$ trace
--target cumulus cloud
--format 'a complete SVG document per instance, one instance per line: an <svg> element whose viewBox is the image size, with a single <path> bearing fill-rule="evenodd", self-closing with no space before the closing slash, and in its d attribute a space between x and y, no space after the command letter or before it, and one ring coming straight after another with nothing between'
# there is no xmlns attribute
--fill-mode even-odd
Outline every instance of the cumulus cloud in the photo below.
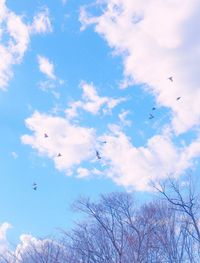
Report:
<svg viewBox="0 0 200 263"><path fill-rule="evenodd" d="M92 158L95 154L93 147L95 143L95 133L94 129L80 126L73 124L64 118L35 112L31 117L26 120L26 126L34 133L31 135L23 135L21 139L24 144L28 144L38 151L40 155L46 156L50 158L54 161L55 165L58 170L66 172L67 174L71 174L71 170L82 162ZM48 138L44 138L44 133L48 133ZM62 156L57 156L60 154Z"/></svg>
<svg viewBox="0 0 200 263"><path fill-rule="evenodd" d="M192 167L194 159L200 156L200 137L194 142L187 146L179 147L174 144L170 134L166 133L154 136L148 140L146 146L136 147L129 137L124 133L118 129L112 129L111 133L105 137L107 144L103 145L101 150L103 158L108 166L107 175L113 179L117 184L122 185L128 188L143 191L150 189L149 185L154 181L166 179L170 177L177 178L189 168Z"/></svg>
<svg viewBox="0 0 200 263"><path fill-rule="evenodd" d="M53 80L57 78L56 77L54 71L54 65L53 63L49 61L49 59L43 56L39 55L37 57L40 71L48 78Z"/></svg>
<svg viewBox="0 0 200 263"><path fill-rule="evenodd" d="M172 126L175 132L179 134L187 131L195 125L200 125L200 119L199 103L200 99L200 79L198 74L200 66L200 53L199 49L200 41L200 31L199 27L200 13L200 2L195 0L160 1L149 0L148 2L144 0L108 0L104 6L103 13L99 16L93 16L87 12L87 8L82 8L80 14L80 19L83 29L90 24L95 24L95 30L104 37L110 46L119 54L123 56L124 66L124 74L127 79L131 79L137 84L144 84L155 97L159 105L169 108L172 112ZM173 83L167 79L172 75L174 79ZM177 103L176 98L181 95L181 100Z"/></svg>
<svg viewBox="0 0 200 263"><path fill-rule="evenodd" d="M29 234L22 234L20 237L20 241L17 245L15 249L11 249L7 246L7 250L0 251L2 253L1 256L2 261L0 262L18 263L25 262L41 262L46 261L47 258L52 258L56 257L59 262L63 261L66 254L66 251L64 246L58 242L54 240L48 238L44 239L39 239Z"/></svg>
<svg viewBox="0 0 200 263"><path fill-rule="evenodd" d="M89 84L84 82L81 84L81 88L83 92L82 96L82 100L77 101L70 103L69 107L66 111L67 116L71 118L77 116L78 114L78 109L82 109L95 115L99 113L99 112L103 107L103 113L107 113L111 112L113 108L117 106L120 103L126 99L122 98L118 98L116 99L109 97L100 97L97 93L96 89L93 84Z"/></svg>
<svg viewBox="0 0 200 263"><path fill-rule="evenodd" d="M0 66L0 90L6 90L9 81L13 75L13 71L12 69L13 65L20 64L22 60L30 42L30 37L32 33L41 33L48 32L49 29L44 30L44 26L42 26L41 18L41 14L39 14L34 17L34 21L32 25L28 24L24 22L22 17L17 15L9 9L7 7L5 1L0 0L0 57L1 61ZM38 24L40 24L42 29L39 30L39 25L36 31L36 25L38 20L39 20ZM48 15L46 10L46 21L48 16Z"/></svg>
<svg viewBox="0 0 200 263"><path fill-rule="evenodd" d="M80 10L81 31L90 25L94 25L95 31L105 39L116 55L120 55L123 59L124 77L121 87L137 84L141 85L147 93L153 95L158 104L169 109L170 122L164 124L171 133L162 132L149 139L144 146L138 147L122 132L119 125L110 125L111 133L107 139L110 143L103 145L102 153L110 167L108 174L116 182L127 187L130 186L139 190L147 190L149 181L163 179L171 175L178 177L194 164L195 158L199 157L200 136L196 132L200 126L200 113L199 109L200 93L200 78L198 73L200 66L200 32L199 28L200 16L200 2L195 0L177 1L141 0L110 0L106 1L96 1L94 15L92 10L94 5L83 6ZM182 134L192 132L196 133L196 138L189 145L177 146L175 142ZM128 113L122 111L118 116L122 124L126 125L126 117ZM96 10L103 3L98 16ZM173 82L168 78L172 76ZM160 127L161 131L166 129ZM181 100L176 100L178 96Z"/></svg>
<svg viewBox="0 0 200 263"><path fill-rule="evenodd" d="M35 237L29 234L22 234L20 237L20 242L13 253L18 263L23 262L29 261L31 259L29 258L34 258L35 261L42 261L43 258L46 258L46 254L49 255L49 253L53 255L49 256L53 256L54 252L56 255L56 249L60 250L61 249L61 245L57 243L57 242L50 239L38 239ZM52 250L51 253L49 251L50 246Z"/></svg>
<svg viewBox="0 0 200 263"><path fill-rule="evenodd" d="M68 175L76 174L76 178L85 178L91 175L97 176L102 175L110 177L114 182L127 188L133 190L143 191L150 190L150 184L154 181L160 181L170 177L177 178L190 168L194 166L195 161L200 155L200 135L188 145L177 146L173 140L173 134L169 129L165 128L160 135L156 135L147 140L146 145L138 147L132 141L121 129L117 124L109 125L110 131L96 138L94 129L85 127L72 123L66 118L35 112L31 117L26 120L26 126L33 133L30 135L23 135L21 139L23 143L29 145L34 149L38 151L39 155L48 157L54 161L56 169L63 171ZM95 162L95 148L100 152L102 159L99 163L99 169L94 168L90 169L80 166L88 162Z"/></svg>
<svg viewBox="0 0 200 263"><path fill-rule="evenodd" d="M20 237L20 241L17 245L15 249L11 249L10 243L7 238L6 235L8 230L12 227L9 223L5 222L4 223L0 225L0 250L1 262L8 262L13 263L28 262L33 259L34 260L38 262L39 262L44 259L44 261L48 254L51 258L52 257L56 254L60 259L61 260L65 254L65 249L62 245L55 241L51 239L45 238L47 239L38 239L35 237L29 234L22 234ZM51 253L49 249L49 248L51 248ZM59 256L58 254L59 251Z"/></svg>

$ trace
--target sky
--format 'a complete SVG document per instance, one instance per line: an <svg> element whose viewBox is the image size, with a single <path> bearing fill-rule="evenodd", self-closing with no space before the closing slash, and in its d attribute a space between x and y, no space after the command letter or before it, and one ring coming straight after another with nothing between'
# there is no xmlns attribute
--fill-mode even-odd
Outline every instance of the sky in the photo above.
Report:
<svg viewBox="0 0 200 263"><path fill-rule="evenodd" d="M148 200L152 191L152 182L160 182L168 178L175 178L185 184L186 175L192 174L194 181L198 179L200 148L200 36L199 22L200 0L104 0L100 1L84 0L57 0L53 1L33 0L26 1L0 0L0 115L1 119L0 154L1 211L0 216L0 252L13 245L23 245L31 239L56 234L59 228L70 229L78 216L69 211L71 203L80 196L86 195L94 199L100 195L116 191L135 192L140 201ZM37 190L33 189L33 183L37 183Z"/></svg>

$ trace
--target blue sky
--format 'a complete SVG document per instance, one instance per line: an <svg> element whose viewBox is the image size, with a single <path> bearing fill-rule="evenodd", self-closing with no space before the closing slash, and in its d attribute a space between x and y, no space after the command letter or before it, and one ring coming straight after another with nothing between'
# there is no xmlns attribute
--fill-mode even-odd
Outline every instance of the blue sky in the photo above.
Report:
<svg viewBox="0 0 200 263"><path fill-rule="evenodd" d="M96 199L99 194L124 190L137 192L138 201L144 201L151 197L151 183L174 177L184 182L186 173L192 173L194 177L198 174L200 149L200 113L199 106L200 96L199 83L199 31L197 22L199 18L197 1L186 0L182 6L181 1L155 1L123 0L118 1L108 0L103 3L91 1L49 1L8 1L0 0L0 106L1 126L0 149L1 194L0 235L3 244L7 247L7 240L16 244L23 233L38 237L55 234L57 228L70 228L77 217L69 211L70 204L81 195L87 195ZM39 186L36 192L32 189L33 181ZM96 150L101 155L100 161L96 156ZM150 113L155 118L149 119ZM168 79L172 75L173 81Z"/></svg>

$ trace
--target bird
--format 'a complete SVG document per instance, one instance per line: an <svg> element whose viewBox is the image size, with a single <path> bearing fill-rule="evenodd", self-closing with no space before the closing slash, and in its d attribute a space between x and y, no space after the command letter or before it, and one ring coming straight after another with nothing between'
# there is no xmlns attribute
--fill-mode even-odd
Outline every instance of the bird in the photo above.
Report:
<svg viewBox="0 0 200 263"><path fill-rule="evenodd" d="M154 107L152 107L153 112L155 110L157 109Z"/></svg>
<svg viewBox="0 0 200 263"><path fill-rule="evenodd" d="M58 153L57 157L61 157L62 156L61 153Z"/></svg>
<svg viewBox="0 0 200 263"><path fill-rule="evenodd" d="M98 151L96 149L96 156L100 161L101 157Z"/></svg>
<svg viewBox="0 0 200 263"><path fill-rule="evenodd" d="M151 113L149 116L149 119L153 119L154 117Z"/></svg>
<svg viewBox="0 0 200 263"><path fill-rule="evenodd" d="M36 191L37 189L37 184L34 182L32 186L34 188L32 189Z"/></svg>
<svg viewBox="0 0 200 263"><path fill-rule="evenodd" d="M44 133L44 138L48 138L49 137L47 133Z"/></svg>
<svg viewBox="0 0 200 263"><path fill-rule="evenodd" d="M101 143L106 144L108 142L106 141L101 141Z"/></svg>
<svg viewBox="0 0 200 263"><path fill-rule="evenodd" d="M181 97L177 97L176 100L180 100Z"/></svg>
<svg viewBox="0 0 200 263"><path fill-rule="evenodd" d="M172 83L173 81L173 77L172 76L168 78Z"/></svg>

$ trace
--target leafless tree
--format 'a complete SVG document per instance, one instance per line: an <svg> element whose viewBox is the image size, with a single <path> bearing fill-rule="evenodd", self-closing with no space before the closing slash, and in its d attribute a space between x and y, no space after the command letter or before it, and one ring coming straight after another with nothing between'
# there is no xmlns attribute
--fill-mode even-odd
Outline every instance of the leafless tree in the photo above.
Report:
<svg viewBox="0 0 200 263"><path fill-rule="evenodd" d="M163 200L158 199L140 206L137 206L132 194L126 193L113 193L106 195L102 195L98 201L94 202L87 198L82 198L75 202L73 206L74 210L84 215L84 219L79 221L72 230L63 230L63 240L58 241L51 239L31 240L26 247L20 245L16 251L8 255L1 255L0 263L69 263L183 263L196 263L200 262L199 251L199 226L198 199L192 188L188 188L188 191L183 190L177 183L170 181L169 185L163 184L157 189L164 198Z"/></svg>
<svg viewBox="0 0 200 263"><path fill-rule="evenodd" d="M176 214L178 214L178 219L175 221L179 220L179 226L181 226L182 236L184 232L185 240L184 238L185 244L185 248L187 252L191 262L200 262L200 252L199 254L200 246L200 230L199 225L200 215L199 194L197 193L193 183L189 176L186 186L175 180L170 179L156 187L157 190L161 195L170 205L172 210L176 211Z"/></svg>
<svg viewBox="0 0 200 263"><path fill-rule="evenodd" d="M95 203L86 198L78 200L75 204L75 208L80 212L84 213L87 217L86 221L79 223L75 229L68 235L70 242L70 247L72 251L76 251L75 254L78 255L77 262L92 263L135 263L133 262L142 263L165 262L170 263L193 262L199 262L195 248L196 244L188 231L191 223L183 217L183 212L173 208L173 204L159 200L146 204L139 208L136 207L134 200L131 194L123 193L113 193L109 195L102 195L99 201Z"/></svg>
<svg viewBox="0 0 200 263"><path fill-rule="evenodd" d="M74 231L73 236L79 237L78 239L81 244L77 245L77 249L84 249L81 253L87 256L87 262L111 262L120 263L124 262L123 257L123 252L126 245L126 239L127 227L126 216L133 217L133 202L128 194L113 193L107 196L102 195L99 203L92 202L88 199L79 199L74 206L79 212L83 212L87 215L89 224L82 225ZM83 239L80 239L80 234L81 234ZM83 247L82 243L83 244L88 247Z"/></svg>

